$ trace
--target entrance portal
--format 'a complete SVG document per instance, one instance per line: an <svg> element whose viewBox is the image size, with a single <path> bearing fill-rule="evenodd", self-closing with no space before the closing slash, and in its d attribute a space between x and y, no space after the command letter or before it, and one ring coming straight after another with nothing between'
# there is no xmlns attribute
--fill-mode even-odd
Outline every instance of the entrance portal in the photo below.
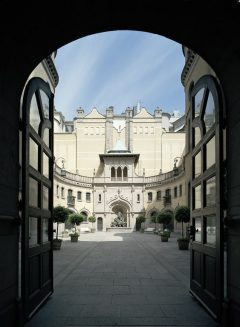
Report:
<svg viewBox="0 0 240 327"><path fill-rule="evenodd" d="M97 220L97 231L103 231L103 221L102 217L98 217Z"/></svg>

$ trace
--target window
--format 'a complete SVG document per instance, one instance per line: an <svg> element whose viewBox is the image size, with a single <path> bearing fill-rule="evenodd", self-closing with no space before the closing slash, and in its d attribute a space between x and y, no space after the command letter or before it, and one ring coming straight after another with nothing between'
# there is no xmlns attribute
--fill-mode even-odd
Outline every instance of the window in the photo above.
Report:
<svg viewBox="0 0 240 327"><path fill-rule="evenodd" d="M118 181L122 180L122 171L121 167L118 167L117 170L117 179Z"/></svg>
<svg viewBox="0 0 240 327"><path fill-rule="evenodd" d="M140 200L140 194L137 194L137 201L139 204Z"/></svg>
<svg viewBox="0 0 240 327"><path fill-rule="evenodd" d="M101 202L102 198L100 193L98 197L98 202Z"/></svg>
<svg viewBox="0 0 240 327"><path fill-rule="evenodd" d="M177 187L174 187L174 196L176 199L177 195Z"/></svg>
<svg viewBox="0 0 240 327"><path fill-rule="evenodd" d="M165 193L166 198L167 196L171 196L171 189L167 189L166 188Z"/></svg>
<svg viewBox="0 0 240 327"><path fill-rule="evenodd" d="M127 167L124 167L123 172L123 180L126 181L128 180L128 172Z"/></svg>
<svg viewBox="0 0 240 327"><path fill-rule="evenodd" d="M87 202L91 202L91 195L88 191L86 194L86 200Z"/></svg>
<svg viewBox="0 0 240 327"><path fill-rule="evenodd" d="M182 194L182 185L180 185L179 188L179 195L181 198Z"/></svg>
<svg viewBox="0 0 240 327"><path fill-rule="evenodd" d="M152 202L152 192L148 192L148 202Z"/></svg>
<svg viewBox="0 0 240 327"><path fill-rule="evenodd" d="M79 191L77 193L77 199L78 201L82 201L82 193L83 192Z"/></svg>
<svg viewBox="0 0 240 327"><path fill-rule="evenodd" d="M73 195L73 191L70 189L68 189L68 196L72 196Z"/></svg>
<svg viewBox="0 0 240 327"><path fill-rule="evenodd" d="M161 199L161 191L157 191L157 201L160 201Z"/></svg>
<svg viewBox="0 0 240 327"><path fill-rule="evenodd" d="M64 187L62 187L61 190L61 198L64 198L65 194L64 196Z"/></svg>
<svg viewBox="0 0 240 327"><path fill-rule="evenodd" d="M56 196L59 197L59 185L57 185L56 188Z"/></svg>
<svg viewBox="0 0 240 327"><path fill-rule="evenodd" d="M116 174L115 169L113 166L111 169L111 180L114 181L116 177Z"/></svg>

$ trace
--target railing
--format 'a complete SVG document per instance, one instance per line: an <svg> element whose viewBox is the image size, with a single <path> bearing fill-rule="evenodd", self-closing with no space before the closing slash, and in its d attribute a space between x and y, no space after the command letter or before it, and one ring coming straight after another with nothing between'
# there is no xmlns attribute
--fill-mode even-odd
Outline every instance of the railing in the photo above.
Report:
<svg viewBox="0 0 240 327"><path fill-rule="evenodd" d="M160 183L171 178L178 176L183 170L183 166L182 165L178 167L177 167L171 171L158 175L153 176L145 177L145 183Z"/></svg>
<svg viewBox="0 0 240 327"><path fill-rule="evenodd" d="M141 183L150 184L155 183L159 183L159 184L167 180L175 177L179 175L183 172L183 165L180 165L172 170L172 171L158 175L146 177L142 176L136 177L92 177L84 176L68 172L68 171L57 166L54 167L54 170L55 174L76 182L88 184L99 183L109 183L115 181L122 182Z"/></svg>
<svg viewBox="0 0 240 327"><path fill-rule="evenodd" d="M76 181L77 182L90 184L93 183L93 179L92 177L84 176L72 173L69 172L64 169L62 169L59 167L55 165L54 170L56 174L70 180Z"/></svg>

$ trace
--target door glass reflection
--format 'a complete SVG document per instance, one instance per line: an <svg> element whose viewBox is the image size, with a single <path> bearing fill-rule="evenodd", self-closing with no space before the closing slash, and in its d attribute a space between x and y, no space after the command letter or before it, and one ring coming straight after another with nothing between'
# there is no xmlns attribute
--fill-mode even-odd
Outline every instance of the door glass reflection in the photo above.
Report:
<svg viewBox="0 0 240 327"><path fill-rule="evenodd" d="M29 164L34 168L37 170L38 170L38 146L32 138L30 138L29 143Z"/></svg>
<svg viewBox="0 0 240 327"><path fill-rule="evenodd" d="M201 173L201 150L194 158L194 178L198 177Z"/></svg>
<svg viewBox="0 0 240 327"><path fill-rule="evenodd" d="M195 108L194 112L194 116L195 118L199 116L200 115L200 111L203 98L204 90L204 88L203 88L199 90L195 97L195 104L194 108Z"/></svg>
<svg viewBox="0 0 240 327"><path fill-rule="evenodd" d="M206 181L206 189L205 194L206 192L206 206L212 206L216 205L216 181L215 176Z"/></svg>
<svg viewBox="0 0 240 327"><path fill-rule="evenodd" d="M33 207L38 207L38 182L34 179L31 177L29 177L29 205Z"/></svg>
<svg viewBox="0 0 240 327"><path fill-rule="evenodd" d="M48 178L49 178L49 158L43 151L43 175Z"/></svg>
<svg viewBox="0 0 240 327"><path fill-rule="evenodd" d="M206 145L206 169L210 168L214 163L215 165L215 135Z"/></svg>
<svg viewBox="0 0 240 327"><path fill-rule="evenodd" d="M206 243L210 244L214 246L216 245L216 217L214 216L208 216L210 217L206 217Z"/></svg>
<svg viewBox="0 0 240 327"><path fill-rule="evenodd" d="M196 242L200 242L202 241L201 232L201 218L195 218L195 240Z"/></svg>
<svg viewBox="0 0 240 327"><path fill-rule="evenodd" d="M194 188L194 209L198 209L201 208L201 185L198 185L198 186Z"/></svg>
<svg viewBox="0 0 240 327"><path fill-rule="evenodd" d="M34 217L29 217L29 246L33 246L38 244L38 218Z"/></svg>
<svg viewBox="0 0 240 327"><path fill-rule="evenodd" d="M43 186L43 209L49 209L49 189L45 186Z"/></svg>
<svg viewBox="0 0 240 327"><path fill-rule="evenodd" d="M43 221L43 225L42 238L43 242L48 242L49 240L49 219L44 218Z"/></svg>
<svg viewBox="0 0 240 327"><path fill-rule="evenodd" d="M40 90L41 100L42 100L43 112L45 118L49 119L49 99L45 92L42 90Z"/></svg>
<svg viewBox="0 0 240 327"><path fill-rule="evenodd" d="M40 120L41 122L40 115L39 111L35 94L34 94L31 101L30 110L30 116L29 121L30 119L30 124L34 129L38 134Z"/></svg>

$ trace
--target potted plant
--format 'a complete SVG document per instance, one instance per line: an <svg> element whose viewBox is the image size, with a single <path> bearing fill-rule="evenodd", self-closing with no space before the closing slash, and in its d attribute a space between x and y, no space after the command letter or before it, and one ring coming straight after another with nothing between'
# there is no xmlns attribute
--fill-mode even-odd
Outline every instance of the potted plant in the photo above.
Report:
<svg viewBox="0 0 240 327"><path fill-rule="evenodd" d="M96 221L96 217L94 216L90 216L89 218L88 216L88 221L92 223L92 225L91 232L94 233L95 232L95 228L93 228L93 223L97 222Z"/></svg>
<svg viewBox="0 0 240 327"><path fill-rule="evenodd" d="M183 225L183 223L186 223L190 221L190 209L186 206L177 206L175 210L175 220L182 223L182 232L181 230L182 237L177 239L178 243L178 246L180 250L188 250L189 246L189 238L185 236L184 238Z"/></svg>
<svg viewBox="0 0 240 327"><path fill-rule="evenodd" d="M144 223L146 219L144 215L139 215L136 219L136 230L140 230L140 232L144 232L144 228L142 228L142 223Z"/></svg>
<svg viewBox="0 0 240 327"><path fill-rule="evenodd" d="M63 240L58 238L58 233L59 223L63 223L68 219L69 211L68 209L62 206L58 206L53 209L53 220L56 224L57 222L56 236L57 237L53 239L53 250L60 250L62 242L62 241Z"/></svg>
<svg viewBox="0 0 240 327"><path fill-rule="evenodd" d="M84 221L84 217L80 214L76 213L74 213L69 216L69 222L74 225L74 229L75 229L74 233L70 233L69 235L71 238L71 242L78 242L79 233L77 233L76 225L77 226L78 226Z"/></svg>
<svg viewBox="0 0 240 327"><path fill-rule="evenodd" d="M159 233L159 234L161 238L161 241L164 242L168 242L169 236L170 238L170 234L168 230L164 230Z"/></svg>

